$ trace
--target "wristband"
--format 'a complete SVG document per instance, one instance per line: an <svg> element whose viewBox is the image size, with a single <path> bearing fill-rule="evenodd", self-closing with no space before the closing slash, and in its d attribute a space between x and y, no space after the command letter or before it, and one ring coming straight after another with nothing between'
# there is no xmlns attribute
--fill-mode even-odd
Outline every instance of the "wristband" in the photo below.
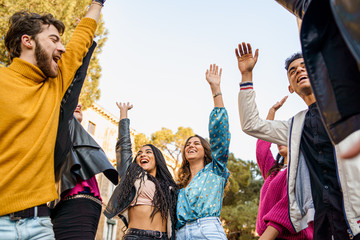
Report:
<svg viewBox="0 0 360 240"><path fill-rule="evenodd" d="M94 2L97 3L98 3L102 6L104 6L104 4L105 0L93 0L93 4Z"/></svg>
<svg viewBox="0 0 360 240"><path fill-rule="evenodd" d="M213 97L214 98L220 95L222 95L222 93L220 92L218 92L214 94Z"/></svg>

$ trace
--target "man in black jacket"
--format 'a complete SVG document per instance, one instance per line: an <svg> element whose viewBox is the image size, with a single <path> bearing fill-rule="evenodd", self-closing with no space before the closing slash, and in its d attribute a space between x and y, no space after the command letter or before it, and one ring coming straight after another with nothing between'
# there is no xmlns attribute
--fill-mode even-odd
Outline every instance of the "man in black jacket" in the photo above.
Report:
<svg viewBox="0 0 360 240"><path fill-rule="evenodd" d="M360 69L360 2L349 0L337 0L333 1L325 0L276 0L282 5L296 16L302 20L302 24L300 36L303 54L305 62L311 83L320 111L321 116L333 143L337 144L356 131L360 130Z"/></svg>
<svg viewBox="0 0 360 240"><path fill-rule="evenodd" d="M301 43L305 64L322 121L335 148L341 152L346 152L356 142L360 141L360 33L360 1L348 0L276 0L288 10L302 20L301 32L300 33ZM359 239L359 226L360 220L356 222L348 223L348 233L351 238L357 235L355 239ZM359 206L360 199L355 201L354 196L348 196L343 200L357 202L354 206ZM355 209L344 209L350 215L358 211ZM350 216L354 219L360 218L360 216ZM352 153L349 157L355 157L356 153ZM346 189L349 186L339 186ZM340 174L340 178L344 177Z"/></svg>

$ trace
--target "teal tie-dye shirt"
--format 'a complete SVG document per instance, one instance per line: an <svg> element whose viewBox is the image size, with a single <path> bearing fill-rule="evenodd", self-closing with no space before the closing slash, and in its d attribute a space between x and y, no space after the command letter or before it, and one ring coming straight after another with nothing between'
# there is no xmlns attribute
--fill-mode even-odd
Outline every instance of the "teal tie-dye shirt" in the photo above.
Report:
<svg viewBox="0 0 360 240"><path fill-rule="evenodd" d="M222 209L223 192L230 173L226 167L229 153L230 136L228 118L227 112L225 108L214 108L210 114L209 133L212 157L212 162L208 164L201 170L197 173L187 187L180 189L177 204L177 223L176 228L179 229L187 223L200 218L217 216L215 217L220 217L221 207Z"/></svg>

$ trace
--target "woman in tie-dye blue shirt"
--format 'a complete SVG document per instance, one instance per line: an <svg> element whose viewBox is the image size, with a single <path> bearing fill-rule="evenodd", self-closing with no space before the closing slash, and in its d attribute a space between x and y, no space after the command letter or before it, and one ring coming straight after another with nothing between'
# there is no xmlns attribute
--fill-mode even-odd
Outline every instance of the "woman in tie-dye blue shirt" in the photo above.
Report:
<svg viewBox="0 0 360 240"><path fill-rule="evenodd" d="M206 73L206 78L211 88L214 101L214 108L210 114L209 130L210 144L204 139L197 135L188 138L185 143L182 155L183 161L178 173L178 185L180 189L178 196L177 207L177 239L226 239L225 233L219 219L222 206L223 192L229 176L229 172L226 167L228 158L230 137L227 111L224 107L220 88L221 72L214 63Z"/></svg>

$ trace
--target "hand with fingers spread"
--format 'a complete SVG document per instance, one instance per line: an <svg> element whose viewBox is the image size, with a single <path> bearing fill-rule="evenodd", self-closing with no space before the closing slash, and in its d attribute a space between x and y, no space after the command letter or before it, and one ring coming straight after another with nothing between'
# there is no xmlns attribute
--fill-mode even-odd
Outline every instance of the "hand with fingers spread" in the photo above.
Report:
<svg viewBox="0 0 360 240"><path fill-rule="evenodd" d="M116 104L118 107L120 111L120 120L127 118L127 114L128 110L132 109L133 107L133 105L128 102L127 103L117 102L116 103Z"/></svg>
<svg viewBox="0 0 360 240"><path fill-rule="evenodd" d="M209 69L206 70L206 79L209 84L210 85L214 100L215 107L221 107L225 106L223 104L221 89L220 86L221 80L222 68L218 69L220 68L215 64L211 64Z"/></svg>
<svg viewBox="0 0 360 240"><path fill-rule="evenodd" d="M285 96L284 98L277 102L270 108L266 119L269 120L274 120L276 111L280 108L281 108L283 104L284 104L288 97L289 96Z"/></svg>
<svg viewBox="0 0 360 240"><path fill-rule="evenodd" d="M243 82L246 81L252 81L252 71L257 61L258 57L258 49L256 49L255 54L253 57L251 45L248 42L246 45L244 41L243 43L238 45L238 48L235 49L235 53L238 61L238 67L243 77Z"/></svg>
<svg viewBox="0 0 360 240"><path fill-rule="evenodd" d="M212 88L220 88L221 76L222 72L222 68L221 67L219 71L219 67L215 64L211 64L209 69L206 72L206 79Z"/></svg>

